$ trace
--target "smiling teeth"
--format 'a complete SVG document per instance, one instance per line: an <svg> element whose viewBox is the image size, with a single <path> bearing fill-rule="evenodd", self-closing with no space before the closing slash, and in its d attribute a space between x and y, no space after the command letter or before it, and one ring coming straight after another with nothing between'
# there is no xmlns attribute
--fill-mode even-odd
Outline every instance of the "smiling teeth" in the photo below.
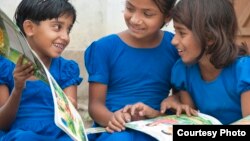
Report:
<svg viewBox="0 0 250 141"><path fill-rule="evenodd" d="M64 49L64 46L61 44L54 44L55 47L62 49Z"/></svg>
<svg viewBox="0 0 250 141"><path fill-rule="evenodd" d="M180 49L176 49L179 51L177 52L182 52L182 50Z"/></svg>

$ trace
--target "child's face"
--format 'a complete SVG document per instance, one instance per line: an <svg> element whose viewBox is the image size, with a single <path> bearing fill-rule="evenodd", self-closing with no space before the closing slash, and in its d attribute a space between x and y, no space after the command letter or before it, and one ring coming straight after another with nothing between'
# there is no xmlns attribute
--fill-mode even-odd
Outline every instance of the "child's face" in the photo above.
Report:
<svg viewBox="0 0 250 141"><path fill-rule="evenodd" d="M178 52L184 63L189 64L190 64L196 61L196 58L200 55L201 51L201 47L199 45L197 40L194 35L192 31L187 28L187 27L182 24L178 23L174 21L175 35L173 39L172 40L172 44L177 48Z"/></svg>
<svg viewBox="0 0 250 141"><path fill-rule="evenodd" d="M147 36L153 35L157 32L158 32L161 27L166 19L166 18L162 12L159 9L155 3L151 0L126 0L126 2L124 14L124 18L126 23L129 30L132 35L138 38L141 38Z"/></svg>
<svg viewBox="0 0 250 141"><path fill-rule="evenodd" d="M65 15L61 15L58 19L54 19L42 21L38 24L32 24L34 25L32 33L29 37L28 35L27 38L31 46L36 52L40 57L45 57L54 58L60 56L63 51L66 47L70 41L70 39L69 35L72 25L72 16Z"/></svg>

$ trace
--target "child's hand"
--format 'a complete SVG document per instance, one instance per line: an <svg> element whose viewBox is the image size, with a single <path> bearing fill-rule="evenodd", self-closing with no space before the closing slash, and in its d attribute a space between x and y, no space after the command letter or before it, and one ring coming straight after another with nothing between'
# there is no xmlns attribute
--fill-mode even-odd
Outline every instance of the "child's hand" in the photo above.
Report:
<svg viewBox="0 0 250 141"><path fill-rule="evenodd" d="M23 60L24 58L22 55L20 58L19 56L18 62L17 60L16 66L14 70L13 75L15 83L15 89L22 90L25 86L26 79L27 79L31 76L32 76L34 72L34 68L31 62L29 62L25 64L23 64Z"/></svg>
<svg viewBox="0 0 250 141"><path fill-rule="evenodd" d="M116 131L119 132L123 130L125 130L125 126L124 126L126 122L130 122L131 121L131 117L129 113L122 112L122 110L119 110L115 112L114 113L109 122L107 128L106 126L106 131L112 133Z"/></svg>
<svg viewBox="0 0 250 141"><path fill-rule="evenodd" d="M167 109L174 109L176 111L176 115L178 116L183 112L184 112L189 116L193 115L197 115L197 111L189 106L189 105L184 104L180 103L180 102L177 97L173 96L170 96L166 98L162 101L161 106L161 113L164 114Z"/></svg>
<svg viewBox="0 0 250 141"><path fill-rule="evenodd" d="M140 103L137 103L133 105L128 105L123 108L123 112L127 112L131 114L132 120L133 121L139 120L147 118L153 118L160 115L160 112L154 109L143 103L139 102Z"/></svg>

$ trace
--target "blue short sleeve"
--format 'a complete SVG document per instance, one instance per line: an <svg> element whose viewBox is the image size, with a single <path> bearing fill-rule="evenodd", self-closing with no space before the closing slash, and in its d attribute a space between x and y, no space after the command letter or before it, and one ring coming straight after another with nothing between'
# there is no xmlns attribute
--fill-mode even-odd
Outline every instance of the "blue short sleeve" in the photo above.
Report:
<svg viewBox="0 0 250 141"><path fill-rule="evenodd" d="M241 94L246 91L250 90L250 57L248 56L246 57L242 57L237 60L236 75L237 75L236 77L238 78L238 82L237 93Z"/></svg>
<svg viewBox="0 0 250 141"><path fill-rule="evenodd" d="M174 89L175 88L177 90L187 90L187 75L186 73L187 69L185 65L180 58L175 64L172 69L171 78L171 83Z"/></svg>
<svg viewBox="0 0 250 141"><path fill-rule="evenodd" d="M107 45L110 43L102 43L102 41L98 41L100 42L94 42L89 46L85 52L85 66L89 75L89 82L98 82L104 84L108 84L109 78L109 71L108 66L109 64L108 57L107 57L109 52L107 50L105 46L101 46L103 45ZM103 42L105 42L104 40Z"/></svg>
<svg viewBox="0 0 250 141"><path fill-rule="evenodd" d="M82 78L80 76L80 72L78 64L74 61L73 60L69 60L63 63L62 64L62 76L61 74L62 87L61 85L62 89L63 89L69 86L74 85L78 85L82 82Z"/></svg>
<svg viewBox="0 0 250 141"><path fill-rule="evenodd" d="M7 85L9 89L9 91L11 91L14 85L13 73L15 66L15 64L10 61L6 59L1 56L0 57L0 73L1 71L0 78L0 85Z"/></svg>

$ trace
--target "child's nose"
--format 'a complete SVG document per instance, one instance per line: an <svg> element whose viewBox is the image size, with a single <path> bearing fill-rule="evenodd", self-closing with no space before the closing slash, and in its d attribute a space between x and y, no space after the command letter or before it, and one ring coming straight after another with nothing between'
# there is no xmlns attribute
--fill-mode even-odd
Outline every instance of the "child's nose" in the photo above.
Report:
<svg viewBox="0 0 250 141"><path fill-rule="evenodd" d="M140 15L136 13L134 13L131 18L131 22L134 24L140 24L142 21Z"/></svg>

